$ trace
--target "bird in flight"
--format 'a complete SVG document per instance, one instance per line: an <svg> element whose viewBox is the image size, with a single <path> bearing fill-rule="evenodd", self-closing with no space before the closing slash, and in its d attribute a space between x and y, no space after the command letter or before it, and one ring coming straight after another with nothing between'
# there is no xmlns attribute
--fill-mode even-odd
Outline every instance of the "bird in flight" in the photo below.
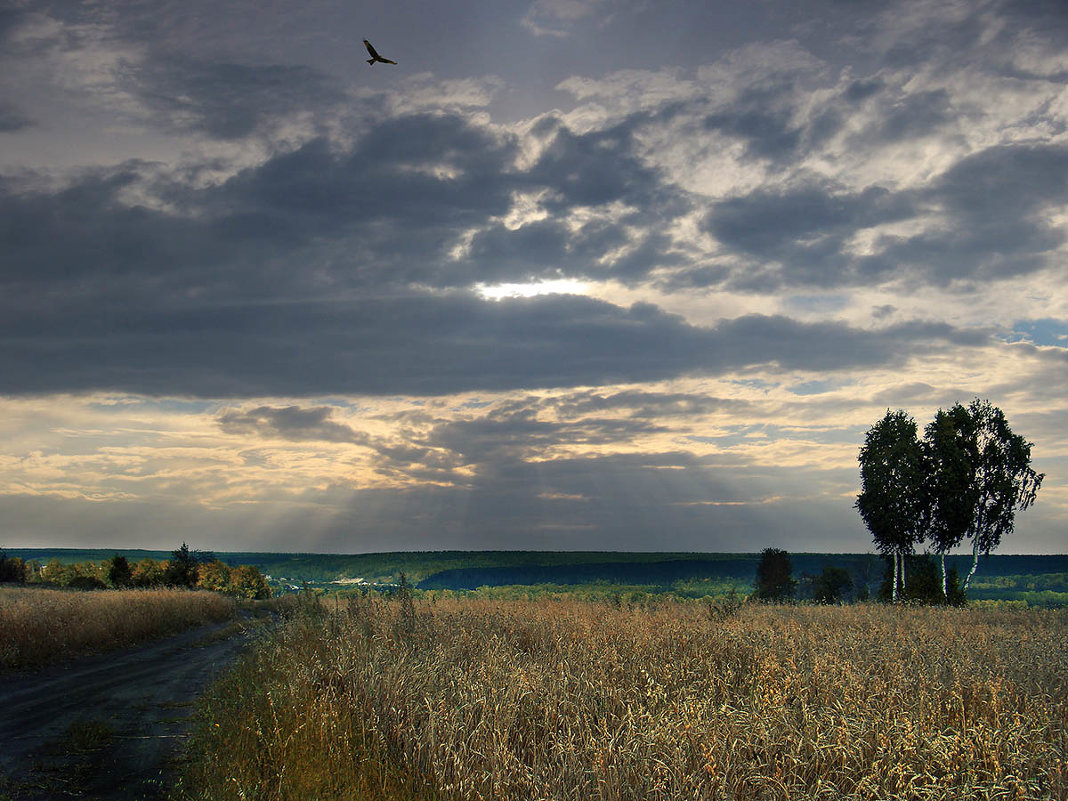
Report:
<svg viewBox="0 0 1068 801"><path fill-rule="evenodd" d="M373 65L375 62L379 62L387 64L396 64L397 62L381 57L372 45L366 38L363 42L368 52L371 56L371 58L367 60L369 65Z"/></svg>

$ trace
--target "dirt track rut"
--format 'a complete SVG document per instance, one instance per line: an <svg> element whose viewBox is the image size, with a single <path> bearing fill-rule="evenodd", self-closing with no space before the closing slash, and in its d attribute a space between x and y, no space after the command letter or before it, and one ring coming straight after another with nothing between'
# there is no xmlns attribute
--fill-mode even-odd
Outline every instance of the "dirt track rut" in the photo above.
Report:
<svg viewBox="0 0 1068 801"><path fill-rule="evenodd" d="M203 626L169 638L29 673L0 676L0 800L34 801L57 798L134 801L166 798L171 785L174 758L180 753L192 710L192 702L250 641L249 627L228 623Z"/></svg>

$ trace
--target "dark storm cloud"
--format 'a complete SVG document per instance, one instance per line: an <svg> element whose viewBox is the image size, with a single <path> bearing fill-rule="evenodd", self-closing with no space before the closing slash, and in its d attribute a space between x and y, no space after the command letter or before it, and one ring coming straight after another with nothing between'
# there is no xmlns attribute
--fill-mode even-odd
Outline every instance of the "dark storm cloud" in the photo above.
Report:
<svg viewBox="0 0 1068 801"><path fill-rule="evenodd" d="M136 162L88 171L58 191L0 179L0 242L9 258L5 287L14 294L32 293L31 303L97 305L154 303L161 293L218 304L275 296L298 298L361 288L411 285L450 287L569 274L637 280L655 266L673 263L669 238L658 229L688 208L681 196L626 152L631 143L623 130L582 137L560 128L542 158L525 173L515 170L516 141L453 114L418 114L381 120L346 150L320 138L240 172L221 184L195 189L196 170L163 171L159 166ZM549 190L553 217L511 230L495 221L510 210L513 192ZM564 223L573 207L617 202L634 205L621 214L596 217L573 230ZM447 257L464 231L476 231L464 259ZM133 198L159 199L161 205L140 205Z"/></svg>
<svg viewBox="0 0 1068 801"><path fill-rule="evenodd" d="M485 282L500 282L519 281L530 278L548 270L565 268L571 261L568 252L569 235L566 226L558 220L538 220L521 226L516 229L510 229L502 224L495 224L487 227L474 236L464 260L472 267L472 275L476 275Z"/></svg>
<svg viewBox="0 0 1068 801"><path fill-rule="evenodd" d="M750 158L765 158L777 161L785 159L796 154L802 142L804 130L793 121L792 102L797 90L794 81L780 78L776 81L744 89L727 110L708 115L704 120L704 128L740 138L746 141L746 155Z"/></svg>
<svg viewBox="0 0 1068 801"><path fill-rule="evenodd" d="M21 113L17 106L11 103L0 100L0 133L11 132L17 131L32 126L35 122Z"/></svg>
<svg viewBox="0 0 1068 801"><path fill-rule="evenodd" d="M878 331L859 331L837 323L804 324L781 317L748 316L702 329L644 303L627 308L585 298L559 296L493 303L459 290L477 283L571 275L639 281L654 267L681 261L665 229L697 203L639 156L638 132L657 118L639 113L603 129L579 134L552 119L537 128L545 147L533 164L521 170L517 138L456 114L422 113L377 119L348 146L320 137L206 188L184 172L138 162L88 171L62 188L0 180L0 243L8 263L0 281L0 393L102 389L208 396L440 393L656 380L696 373L715 374L756 365L825 371L900 363L910 355L948 345L981 345L987 338L932 324L906 324ZM997 233L996 255L1021 266L1060 239L1039 217L1045 207L1064 198L1065 149L1018 146L994 149L961 162L922 191L895 192L878 186L857 192L809 180L715 203L704 224L726 249L750 262L743 273L714 267L703 278L745 288L858 283L905 265L937 282L948 274L980 274L968 255ZM274 86L318 86L314 73L225 67L253 97L227 117L227 91L210 88L223 66L194 65L169 77L174 98L203 86L188 108L192 122L223 137L253 130L278 109L293 110L293 96L271 106ZM883 259L850 254L846 244L857 230L910 218L936 206L967 224L949 231L884 241ZM757 120L744 121L743 116L718 121L721 129L750 139L759 154L784 156L795 148ZM518 191L541 195L547 218L511 229L502 224ZM851 85L855 102L875 102L880 90ZM469 258L447 255L469 233ZM794 90L774 87L775 98Z"/></svg>
<svg viewBox="0 0 1068 801"><path fill-rule="evenodd" d="M293 406L281 407L260 406L249 410L227 410L218 415L217 422L223 431L230 434L251 435L262 437L278 437L293 441L317 441L366 443L367 437L348 426L330 419L334 410L329 406L306 407Z"/></svg>
<svg viewBox="0 0 1068 801"><path fill-rule="evenodd" d="M321 73L303 66L274 65L256 66L234 63L199 61L176 57L161 57L150 60L145 66L130 75L128 89L161 116L160 124L172 131L199 131L218 139L239 139L255 132L267 122L283 119L301 111L320 110L340 101L342 97L340 89Z"/></svg>
<svg viewBox="0 0 1068 801"><path fill-rule="evenodd" d="M668 196L658 172L644 163L636 154L633 138L635 129L648 119L646 115L634 115L623 122L606 129L577 134L561 126L536 163L524 176L524 182L548 188L552 196L543 204L551 212L564 212L572 206L595 206L616 202L645 204L659 195Z"/></svg>
<svg viewBox="0 0 1068 801"><path fill-rule="evenodd" d="M933 133L941 126L955 119L957 115L951 111L949 93L943 89L917 92L899 97L890 97L877 104L875 120L869 127L848 139L854 147L876 143L894 142L922 137Z"/></svg>
<svg viewBox="0 0 1068 801"><path fill-rule="evenodd" d="M759 271L740 271L730 277L730 283L743 288L774 288L779 284L807 284L828 287L847 281L855 259L846 249L847 242L858 230L879 224L907 219L917 213L915 201L908 192L897 195L883 188L872 187L861 192L840 192L827 185L814 183L780 191L761 190L716 204L706 219L704 227L729 249L760 261L766 268ZM767 270L768 263L782 265L781 270ZM711 280L720 280L726 273L713 274Z"/></svg>
<svg viewBox="0 0 1068 801"><path fill-rule="evenodd" d="M414 227L441 225L460 226L507 210L511 185L508 175L515 144L474 126L458 116L426 114L385 120L357 142L350 152L336 153L326 140L316 140L291 153L280 155L260 166L242 172L205 200L209 207L217 203L221 211L253 217L260 215L267 226L282 224L309 231L309 235L341 234L346 226L379 221L394 221Z"/></svg>
<svg viewBox="0 0 1068 801"><path fill-rule="evenodd" d="M427 445L454 453L463 464L484 464L520 460L560 445L589 447L617 443L638 435L659 432L667 429L644 420L622 419L590 419L566 421L539 419L538 413L546 403L535 399L525 399L508 404L479 419L444 422L435 426L425 441Z"/></svg>
<svg viewBox="0 0 1068 801"><path fill-rule="evenodd" d="M1065 233L1045 216L1046 209L1068 203L1068 146L1011 145L991 148L962 159L938 179L920 198L921 203L935 204L947 214L951 224L913 237L886 238L884 253L860 262L863 273L909 267L926 275L930 282L944 282L956 279L994 279L1029 273L1048 266L1050 257L1065 240Z"/></svg>
<svg viewBox="0 0 1068 801"><path fill-rule="evenodd" d="M35 287L31 302L82 304L93 297L131 302L141 292L153 303L163 290L176 298L195 295L218 303L281 292L288 296L322 292L313 281L339 288L397 283L471 283L473 275L452 276L442 270L442 251L464 227L479 225L509 209L511 185L506 173L515 146L453 116L420 115L386 121L348 151L334 152L326 141L316 140L241 172L221 185L197 190L180 181L181 174L160 178L151 165L135 163L90 171L57 192L0 179L0 240L7 262L2 280L8 291L25 294L26 287ZM140 193L163 199L167 211L135 204L127 196Z"/></svg>
<svg viewBox="0 0 1068 801"><path fill-rule="evenodd" d="M0 331L6 345L0 355L0 394L111 389L154 395L239 396L358 394L440 394L466 390L490 390L656 380L692 373L714 374L756 364L767 364L787 369L836 370L901 362L908 355L947 345L983 345L986 336L962 333L940 324L901 325L881 332L860 331L838 323L805 324L780 317L747 316L710 328L695 327L646 303L626 309L583 297L561 296L494 302L460 294L443 296L414 295L375 300L183 309L157 304L143 308L77 309L48 315L7 301Z"/></svg>
<svg viewBox="0 0 1068 801"><path fill-rule="evenodd" d="M859 284L906 270L922 281L939 284L955 279L989 279L1040 270L1064 240L1064 233L1044 216L1045 211L1068 200L1068 147L1024 144L990 148L958 161L925 189L897 191L875 186L860 192L838 191L831 185L813 183L779 191L764 189L717 203L707 217L704 227L729 249L761 264L761 269L706 269L674 279L678 285L726 282L736 287L773 289L777 286L805 285L826 286ZM915 235L882 235L876 239L877 254L859 257L848 247L852 236L866 228L917 218L934 212L946 215L950 222Z"/></svg>
<svg viewBox="0 0 1068 801"><path fill-rule="evenodd" d="M12 31L21 24L27 13L23 8L16 7L14 4L6 4L0 7L0 42L6 40Z"/></svg>

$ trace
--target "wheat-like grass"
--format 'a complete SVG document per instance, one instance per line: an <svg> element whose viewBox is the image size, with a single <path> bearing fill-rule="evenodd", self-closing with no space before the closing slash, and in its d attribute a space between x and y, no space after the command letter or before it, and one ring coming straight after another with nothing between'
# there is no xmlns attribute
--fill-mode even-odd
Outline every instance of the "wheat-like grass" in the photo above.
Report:
<svg viewBox="0 0 1068 801"><path fill-rule="evenodd" d="M401 606L371 599L338 613L299 617L281 629L211 693L203 708L192 760L183 783L185 797L211 799L451 798L493 801L677 799L1064 799L1068 790L1068 660L1068 619L1064 612L850 607L747 607L726 620L712 619L700 605L671 603L652 610L546 600L529 602L444 601L403 616Z"/></svg>
<svg viewBox="0 0 1068 801"><path fill-rule="evenodd" d="M37 588L0 588L0 670L22 669L38 666L79 654L106 650L179 631L201 622L225 620L234 615L235 601L216 593L170 589L132 590L108 590L85 592Z"/></svg>

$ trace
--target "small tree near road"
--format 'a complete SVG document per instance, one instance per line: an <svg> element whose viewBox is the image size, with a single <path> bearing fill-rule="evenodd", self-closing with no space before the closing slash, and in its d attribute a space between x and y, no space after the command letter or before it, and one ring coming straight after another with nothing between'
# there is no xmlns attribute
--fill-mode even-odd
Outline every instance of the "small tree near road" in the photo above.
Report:
<svg viewBox="0 0 1068 801"><path fill-rule="evenodd" d="M171 557L164 571L164 583L171 586L192 587L196 585L198 577L198 563L184 541L181 547L172 552Z"/></svg>

